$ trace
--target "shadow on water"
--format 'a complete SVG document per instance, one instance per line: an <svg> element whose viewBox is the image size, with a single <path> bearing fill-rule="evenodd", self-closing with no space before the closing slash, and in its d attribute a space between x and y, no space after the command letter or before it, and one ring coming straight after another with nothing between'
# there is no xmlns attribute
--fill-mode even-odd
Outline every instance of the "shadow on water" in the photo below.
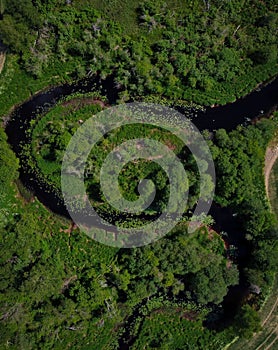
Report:
<svg viewBox="0 0 278 350"><path fill-rule="evenodd" d="M228 326L232 324L233 319L244 298L249 294L249 287L243 276L243 270L247 265L251 256L251 245L246 239L242 228L242 224L235 213L234 214L230 208L223 208L213 202L209 214L213 217L215 222L213 228L218 232L224 233L225 237L224 239L229 253L229 257L233 262L237 263L240 272L239 279L239 284L235 286L231 286L220 307L213 308L213 311L208 315L204 324L207 328L219 331L224 329Z"/></svg>
<svg viewBox="0 0 278 350"><path fill-rule="evenodd" d="M215 223L213 226L216 232L223 232L227 234L227 235L224 239L228 246L228 247L236 249L234 259L239 265L244 265L248 260L250 256L250 246L244 235L242 230L242 226L241 222L237 219L237 214L232 212L231 208L224 208L220 206L213 202L209 213L214 219Z"/></svg>

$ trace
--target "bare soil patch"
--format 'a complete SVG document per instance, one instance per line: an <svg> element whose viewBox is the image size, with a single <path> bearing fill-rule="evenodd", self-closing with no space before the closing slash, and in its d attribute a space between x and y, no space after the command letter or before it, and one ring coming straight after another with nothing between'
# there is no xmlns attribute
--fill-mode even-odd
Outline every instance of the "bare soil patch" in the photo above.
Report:
<svg viewBox="0 0 278 350"><path fill-rule="evenodd" d="M4 67L5 62L6 58L6 49L1 43L0 41L0 73L1 73Z"/></svg>

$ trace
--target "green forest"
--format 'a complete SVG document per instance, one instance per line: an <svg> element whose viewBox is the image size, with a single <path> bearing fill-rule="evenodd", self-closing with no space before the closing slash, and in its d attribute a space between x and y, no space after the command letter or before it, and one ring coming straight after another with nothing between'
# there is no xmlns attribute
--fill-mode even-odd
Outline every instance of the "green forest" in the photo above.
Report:
<svg viewBox="0 0 278 350"><path fill-rule="evenodd" d="M238 226L238 247L228 232L220 231L213 215L206 215L198 229L190 233L188 227L189 219L198 201L200 180L194 157L176 136L150 124L125 126L107 134L91 152L86 164L85 185L91 202L103 216L114 216L121 225L140 225L163 210L169 197L169 182L163 169L151 159L129 162L124 168L118 179L123 196L130 201L137 200L139 180L147 178L154 182L158 193L155 200L142 217L121 216L106 203L100 189L99 174L104 159L120 142L140 137L151 137L173 149L188 174L189 201L181 221L164 237L146 246L129 249L107 246L91 239L67 217L55 214L39 201L33 189L24 185L22 174L39 179L41 186L56 193L61 200L61 164L69 141L78 128L90 117L114 105L132 101L160 103L169 106L184 106L190 112L233 102L251 92L261 83L267 83L277 75L277 3L273 0L239 0L225 1L205 0L137 1L117 0L110 2L98 0L0 0L0 41L5 47L6 61L0 76L0 245L0 349L49 349L111 350L132 349L211 350L224 349L238 338L249 339L262 328L259 311L271 293L277 270L278 236L278 218L275 214L277 193L277 161L272 174L273 197L269 202L265 187L264 170L266 149L277 136L278 114L273 110L268 116L229 131L222 129L202 132L213 158L216 174L214 206L229 211ZM37 93L59 85L91 80L98 81L98 88L88 93L75 92L38 112L25 129L28 142L19 146L20 151L13 150L11 136L5 132L19 105ZM209 192L214 185L208 176L206 184Z"/></svg>
<svg viewBox="0 0 278 350"><path fill-rule="evenodd" d="M7 66L14 70L14 75L8 70L2 74L4 81L2 89L6 96L2 103L9 106L1 106L4 110L46 85L97 74L102 78L113 76L113 84L119 89L121 100L125 101L131 98L142 99L147 95L161 96L171 100L182 100L203 105L222 104L233 101L251 91L259 83L277 74L277 42L276 38L277 16L277 3L272 0L262 2L258 0L216 1L187 0L157 1L148 0L143 2L118 0L108 4L104 1L92 0L53 1L27 0L2 0L0 28L2 42L7 45L12 54L8 59Z"/></svg>

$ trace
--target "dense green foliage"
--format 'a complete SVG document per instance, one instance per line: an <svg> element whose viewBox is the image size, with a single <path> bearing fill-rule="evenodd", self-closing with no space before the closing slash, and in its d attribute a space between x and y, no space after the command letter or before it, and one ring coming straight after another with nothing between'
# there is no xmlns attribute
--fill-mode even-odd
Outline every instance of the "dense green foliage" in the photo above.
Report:
<svg viewBox="0 0 278 350"><path fill-rule="evenodd" d="M180 309L170 311L168 310L158 310L147 316L144 321L140 335L141 335L131 348L135 350L148 349L195 350L214 350L223 348L227 342L232 339L232 335L230 333L230 340L228 334L223 334L223 338L203 328L201 320L196 319L196 313L191 311L187 311Z"/></svg>
<svg viewBox="0 0 278 350"><path fill-rule="evenodd" d="M9 203L1 196L1 207L10 213L1 226L1 243L4 250L1 260L1 324L2 344L9 342L14 349L21 347L25 349L39 348L43 349L72 347L83 349L83 338L90 349L117 349L119 335L116 331L123 320L137 304L159 293L178 298L184 297L194 305L201 307L220 303L227 292L227 286L238 283L237 267L226 259L223 242L218 235L204 227L192 235L186 234L186 224L179 225L171 234L151 245L131 250L109 248L90 240L69 224L56 218L35 201L24 205L14 197L14 190L10 190ZM268 225L262 225L255 230L249 230L254 226L252 212L256 197L261 195L263 186L262 173L264 150L276 127L276 122L269 120L247 128L241 128L230 133L218 131L211 146L220 180L216 198L221 203L237 209L245 224L242 229L250 240L252 234L260 240L252 239L252 260L245 272L247 280L264 290L276 268L276 237L271 229L272 218L265 201L258 206L257 215L268 217ZM194 312L194 322L185 319L192 316L190 312L184 319L181 315L171 316L171 320L161 333L160 327L148 321L158 317L163 325L168 316L164 312L152 314L143 320L142 329L136 333L138 337L134 346L141 347L147 343L154 347L158 338L167 347L175 349L187 348L189 336L196 348L216 347L231 340L234 333L247 337L259 328L256 310L244 306L233 327L219 334L206 330L200 334L203 317L198 308ZM7 146L6 139L2 131L1 148L8 157L1 157L1 167L17 177L14 165L18 162ZM219 151L228 155L235 150L230 158L239 163L242 157L251 166L237 167L243 171L234 175L231 167L221 166L223 158L218 159ZM247 185L253 189L254 200L250 209L241 193ZM233 196L226 189L230 183L234 183L233 176L237 178ZM2 181L6 188L13 188L4 171ZM222 175L225 168L231 173ZM244 156L249 148L248 158ZM242 316L245 323L239 322ZM179 334L188 334L185 338ZM149 332L150 327L157 327ZM155 296L152 302L155 305Z"/></svg>
<svg viewBox="0 0 278 350"><path fill-rule="evenodd" d="M73 98L72 100L64 101L54 107L49 113L33 123L29 132L32 133L32 155L37 163L38 169L54 186L58 188L60 187L61 165L66 148L70 139L80 125L93 115L101 110L100 106L93 101L95 101L94 97ZM25 148L25 154L27 151Z"/></svg>
<svg viewBox="0 0 278 350"><path fill-rule="evenodd" d="M228 134L225 130L218 130L215 135L215 139L212 147L218 179L215 200L223 206L229 205L236 213L242 224L242 228L246 238L252 246L252 257L246 269L247 280L252 284L264 287L271 283L273 274L277 269L277 255L278 251L277 236L277 223L274 216L269 207L269 202L266 196L264 179L262 175L262 171L264 164L265 151L268 144L272 139L277 129L277 118L276 121L263 120L255 126L250 126L246 128L239 127L238 129Z"/></svg>
<svg viewBox="0 0 278 350"><path fill-rule="evenodd" d="M11 181L12 181L17 178L18 174L17 172L18 168L18 163L19 163L15 156L8 146L6 140L7 142L7 137L2 128L0 128L0 165L1 169L0 176L0 193L1 197L4 196L7 189L7 185L9 187Z"/></svg>
<svg viewBox="0 0 278 350"><path fill-rule="evenodd" d="M245 338L251 338L254 332L258 332L261 328L260 323L260 319L258 315L255 310L248 305L244 305L239 312L236 317L235 324L236 331L239 335L244 337Z"/></svg>
<svg viewBox="0 0 278 350"><path fill-rule="evenodd" d="M28 133L32 134L32 144L26 145L23 149L24 156L29 155L29 160L25 164L31 172L35 171L42 178L61 196L60 182L61 166L65 150L71 137L79 126L100 110L99 101L89 97L83 98L66 99L68 100L58 104L45 115L41 116L37 122L31 122L31 127ZM124 218L121 212L113 208L107 201L100 189L100 171L105 159L111 151L121 144L123 140L127 141L136 138L150 138L158 141L170 147L179 158L187 172L189 188L185 182L183 191L189 190L188 211L197 203L199 191L199 179L197 175L197 166L193 156L183 144L180 139L171 133L151 125L128 125L112 131L100 142L93 149L87 161L85 172L85 182L89 196L98 212L104 215L108 213L109 217L122 215L120 220L123 224L128 220L134 225L135 221L141 217L141 213ZM127 163L122 169L119 176L119 184L123 197L130 201L138 199L138 185L142 179L151 179L155 185L156 191L155 200L143 213L150 216L162 212L166 207L169 195L169 185L165 171L152 160L163 156L159 154L147 159L136 159L132 162ZM213 186L210 176L207 180L207 194L209 194ZM207 168L207 163L203 159L203 167ZM138 143L135 147L140 148L143 146Z"/></svg>
<svg viewBox="0 0 278 350"><path fill-rule="evenodd" d="M60 1L21 0L18 7L16 0L7 1L3 13L3 18L0 22L0 39L21 57L21 65L28 73L41 79L51 70L53 76L64 76L66 71L70 79L98 74L103 78L113 74L115 86L120 89L120 97L124 99L140 97L150 94L196 102L204 105L227 102L247 93L258 83L277 73L277 54L276 31L277 16L275 1L236 1L230 2L176 1L171 2L145 0L140 5L133 0L129 5L117 0L109 12L103 1L71 1L66 5ZM120 16L116 16L113 7L126 5L127 12Z"/></svg>
<svg viewBox="0 0 278 350"><path fill-rule="evenodd" d="M4 249L1 259L1 344L9 343L12 348L30 349L34 348L49 349L54 347L63 349L67 347L82 348L82 340L85 336L86 342L96 349L106 348L117 342L110 330L118 325L134 306L143 299L151 296L159 290L177 295L187 290L189 299L202 304L209 302L220 303L227 290L228 285L237 283L237 272L235 267L226 265L223 242L216 234L204 228L189 237L186 233L186 225L179 226L171 237L166 238L150 246L133 250L131 256L127 251L104 247L88 239L68 223L56 218L35 201L24 205L14 198L14 193L11 197L14 207L10 207L1 198L1 207L8 210L12 215L1 225L1 244ZM0 144L9 157L2 160L1 168L13 168L17 161L7 146L5 136ZM201 296L199 291L204 290L213 289L213 298ZM216 281L207 279L207 272L214 279L216 268L219 272ZM6 187L11 186L9 178L2 176ZM194 279L194 274L204 272L204 278Z"/></svg>
<svg viewBox="0 0 278 350"><path fill-rule="evenodd" d="M6 134L2 128L0 128L0 183L0 228L2 228L16 215L13 208L15 200L14 201L15 192L12 183L18 176L18 168L19 164L18 160L8 146Z"/></svg>
<svg viewBox="0 0 278 350"><path fill-rule="evenodd" d="M205 225L189 236L185 220L164 238L150 245L130 250L107 247L89 239L70 222L49 212L18 181L19 161L9 147L5 133L0 126L0 244L2 252L0 262L0 348L21 349L96 349L119 350L123 334L135 336L132 349L221 349L237 335L248 338L261 329L257 310L264 299L277 268L277 222L270 210L264 187L263 171L265 150L277 129L277 120L267 120L229 132L219 130L207 138L215 161L217 176L216 201L219 205L230 208L241 224L241 235L248 242L250 251L244 266L237 266L221 236ZM118 90L118 102L135 99L168 103L209 105L229 102L249 92L259 83L277 74L277 3L273 0L200 1L194 0L151 1L117 0L110 2L99 0L1 0L0 5L0 39L9 49L6 64L0 78L0 110L1 118L13 106L49 85L82 78L112 78L111 88ZM70 137L87 118L105 106L95 101L100 95L92 95L61 102L31 125L32 143L24 149L28 165L46 181L59 190L61 161ZM164 173L151 160L128 164L119 180L123 193L130 201L137 198L137 184L141 178L151 177L157 186L159 197L151 212L159 212L167 198L167 180ZM261 294L250 293L229 328L217 332L204 327L206 314L218 311L229 287L239 283L239 269L241 279ZM175 148L176 154L182 158L190 179L191 193L189 207L193 207L198 199L196 165L186 150L170 135L145 127L139 131L143 136L149 134ZM106 154L121 140L135 137L134 130L127 127L110 134L92 152L87 165L88 175L90 168L99 169ZM88 176L87 189L95 205L108 213L94 176Z"/></svg>
<svg viewBox="0 0 278 350"><path fill-rule="evenodd" d="M185 292L188 298L202 304L207 304L211 302L218 304L222 301L227 292L227 286L236 284L238 280L238 273L235 266L227 266L227 260L222 256L218 254L224 254L224 248L223 241L213 233L208 233L207 229L203 228L196 234L191 237L186 234L185 228L181 227L177 228L175 233L153 244L142 248L134 249L130 252L123 251L119 258L121 269L121 273L118 277L114 275L115 282L123 292L124 298L130 301L139 300L153 293L160 287L166 288L174 295Z"/></svg>

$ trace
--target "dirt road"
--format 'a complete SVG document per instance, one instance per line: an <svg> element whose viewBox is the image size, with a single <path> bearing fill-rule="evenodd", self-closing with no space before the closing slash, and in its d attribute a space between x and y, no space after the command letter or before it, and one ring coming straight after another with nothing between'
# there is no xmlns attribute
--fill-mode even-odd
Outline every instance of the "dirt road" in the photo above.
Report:
<svg viewBox="0 0 278 350"><path fill-rule="evenodd" d="M278 157L278 144L277 144L273 146L269 146L267 149L265 157L265 166L264 170L265 180L266 191L269 198L269 177L273 166Z"/></svg>

